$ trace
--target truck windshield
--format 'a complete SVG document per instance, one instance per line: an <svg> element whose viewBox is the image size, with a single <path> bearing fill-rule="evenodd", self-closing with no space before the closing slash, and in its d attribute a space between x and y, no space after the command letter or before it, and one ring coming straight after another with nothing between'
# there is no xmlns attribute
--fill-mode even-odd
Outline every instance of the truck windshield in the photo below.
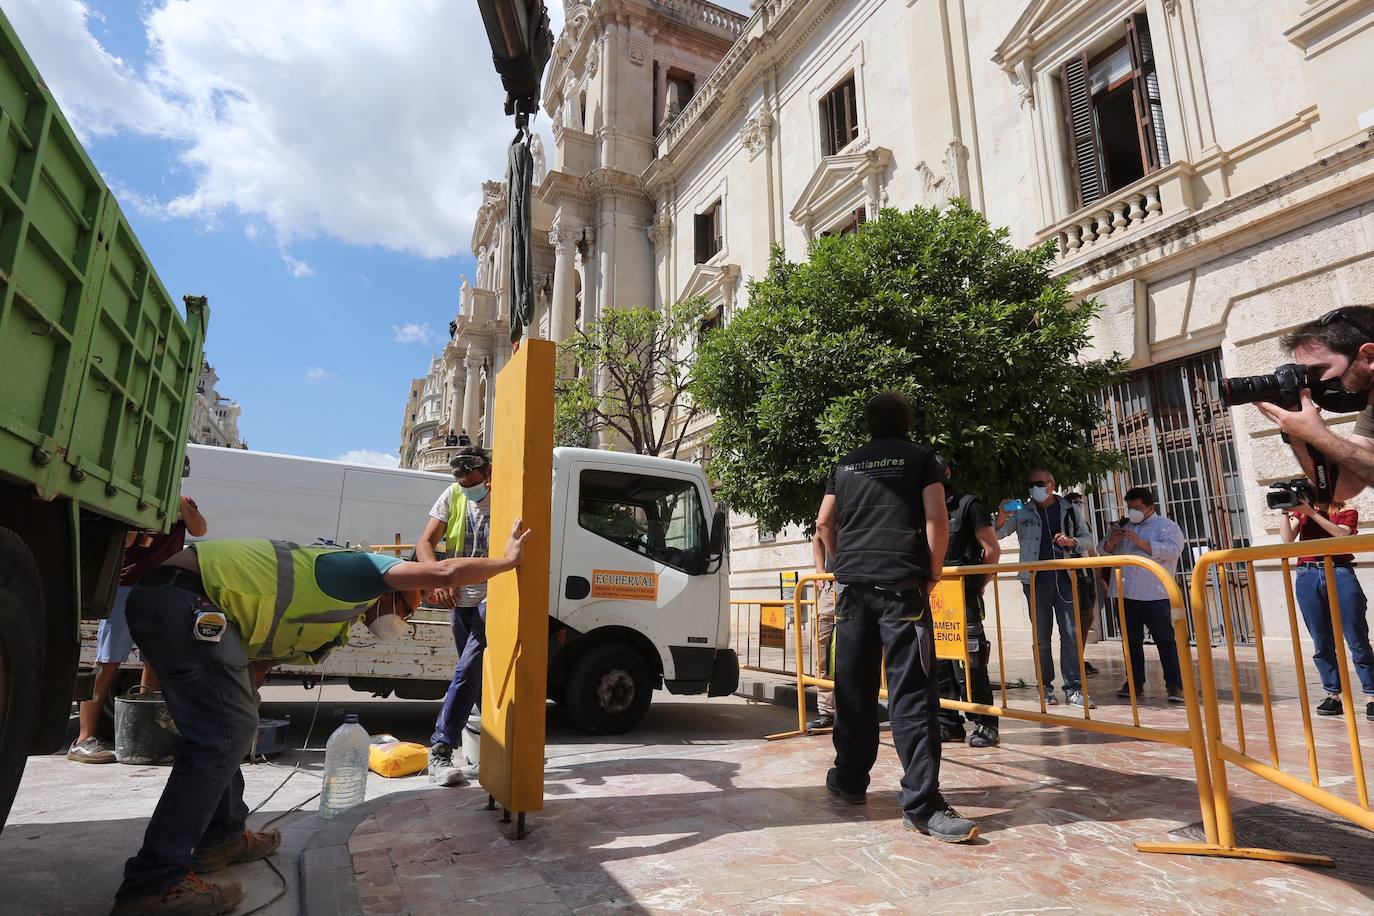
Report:
<svg viewBox="0 0 1374 916"><path fill-rule="evenodd" d="M699 491L692 481L607 470L583 470L580 475L579 526L624 548L690 574L701 574L706 569L708 535Z"/></svg>

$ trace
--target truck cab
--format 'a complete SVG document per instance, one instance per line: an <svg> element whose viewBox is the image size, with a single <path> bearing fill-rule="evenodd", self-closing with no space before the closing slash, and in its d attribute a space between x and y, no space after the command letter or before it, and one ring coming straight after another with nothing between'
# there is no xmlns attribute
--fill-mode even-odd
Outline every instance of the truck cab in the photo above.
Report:
<svg viewBox="0 0 1374 916"><path fill-rule="evenodd" d="M574 720L589 732L620 733L634 726L648 709L653 688L660 686L675 694L729 695L738 687L738 660L728 641L728 570L723 552L725 516L714 503L705 475L696 464L648 456L587 449L555 448L550 589L549 697L564 703Z"/></svg>

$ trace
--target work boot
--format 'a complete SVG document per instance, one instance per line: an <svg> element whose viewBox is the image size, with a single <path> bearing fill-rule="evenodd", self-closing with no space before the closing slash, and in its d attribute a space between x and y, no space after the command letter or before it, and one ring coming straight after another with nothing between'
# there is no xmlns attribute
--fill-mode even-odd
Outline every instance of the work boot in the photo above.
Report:
<svg viewBox="0 0 1374 916"><path fill-rule="evenodd" d="M206 849L197 849L192 864L194 870L201 873L211 873L233 865L268 858L280 848L282 838L279 831L274 829L263 832L255 832L246 830L237 838L226 844Z"/></svg>
<svg viewBox="0 0 1374 916"><path fill-rule="evenodd" d="M951 725L942 723L940 726L940 739L942 743L963 743L966 736L965 729L961 726Z"/></svg>
<svg viewBox="0 0 1374 916"><path fill-rule="evenodd" d="M237 882L207 883L191 873L163 893L137 898L128 898L116 901L110 912L110 916L220 916L233 910L243 898L242 886Z"/></svg>
<svg viewBox="0 0 1374 916"><path fill-rule="evenodd" d="M431 783L446 787L461 787L468 783L460 768L454 763L452 746L442 744L435 744L430 748L428 770L429 779Z"/></svg>
<svg viewBox="0 0 1374 916"><path fill-rule="evenodd" d="M1370 720L1374 720L1374 700L1372 700L1367 702L1366 709L1366 717Z"/></svg>
<svg viewBox="0 0 1374 916"><path fill-rule="evenodd" d="M979 724L968 740L968 746L975 748L997 747L1000 741L998 729L992 726Z"/></svg>
<svg viewBox="0 0 1374 916"><path fill-rule="evenodd" d="M826 728L832 728L834 724L834 716L830 713L820 713L813 719L808 722L806 726L807 730L814 730Z"/></svg>
<svg viewBox="0 0 1374 916"><path fill-rule="evenodd" d="M946 805L925 818L915 818L909 815L903 817L903 826L947 843L965 843L978 837L978 828L974 822L960 816L950 806Z"/></svg>
<svg viewBox="0 0 1374 916"><path fill-rule="evenodd" d="M1182 704L1188 702L1182 688L1183 687L1171 687L1167 689L1167 701L1171 703Z"/></svg>
<svg viewBox="0 0 1374 916"><path fill-rule="evenodd" d="M1099 671L1090 662L1084 661L1084 670L1087 675L1096 675Z"/></svg>
<svg viewBox="0 0 1374 916"><path fill-rule="evenodd" d="M103 764L116 762L116 756L112 748L99 738L94 736L72 745L67 754L67 759L78 762L93 764Z"/></svg>
<svg viewBox="0 0 1374 916"><path fill-rule="evenodd" d="M849 805L857 805L866 804L866 793L856 793L842 789L835 785L828 774L826 781L826 788L829 793Z"/></svg>

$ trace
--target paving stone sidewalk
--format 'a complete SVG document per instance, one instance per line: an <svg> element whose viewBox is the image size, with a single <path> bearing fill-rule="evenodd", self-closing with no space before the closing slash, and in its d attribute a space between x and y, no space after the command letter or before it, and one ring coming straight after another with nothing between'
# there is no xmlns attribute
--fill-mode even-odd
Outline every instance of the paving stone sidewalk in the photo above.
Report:
<svg viewBox="0 0 1374 916"><path fill-rule="evenodd" d="M942 779L947 800L982 826L977 844L949 847L903 829L894 797L900 767L885 731L868 805L854 808L834 802L822 786L832 755L828 737L653 748L562 759L547 771L545 810L530 815L527 839L509 839L480 787L395 794L350 813L316 835L302 859L303 912L372 914L676 912L699 913L1035 912L1049 910L1180 913L1369 912L1374 908L1373 839L1247 775L1231 778L1241 840L1248 822L1286 824L1265 842L1287 841L1291 850L1338 853L1338 869L1311 869L1273 863L1137 853L1133 842L1193 839L1200 819L1191 756L1176 747L1006 720L1001 747L981 750L946 743ZM1295 701L1287 699L1276 712L1281 755L1299 761L1300 720ZM1321 749L1335 786L1350 784L1339 765L1345 727L1321 721ZM1140 710L1143 725L1181 725L1184 711L1151 695ZM1094 716L1130 721L1130 706L1112 698ZM1114 672L1106 665L1092 686L1105 698ZM1374 723L1360 722L1366 740L1374 738ZM1285 684L1282 672L1270 675L1277 691ZM1021 690L1019 702L1028 706L1034 695ZM1263 722L1256 706L1246 721Z"/></svg>

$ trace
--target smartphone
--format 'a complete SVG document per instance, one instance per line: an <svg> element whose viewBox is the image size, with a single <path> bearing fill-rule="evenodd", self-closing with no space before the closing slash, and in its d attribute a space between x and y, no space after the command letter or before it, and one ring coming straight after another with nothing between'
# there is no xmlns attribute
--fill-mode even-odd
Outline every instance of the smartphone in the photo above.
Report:
<svg viewBox="0 0 1374 916"><path fill-rule="evenodd" d="M1018 511L1024 507L1024 501L1020 499L1011 499L1004 502L1003 505L1004 510L1011 512Z"/></svg>

